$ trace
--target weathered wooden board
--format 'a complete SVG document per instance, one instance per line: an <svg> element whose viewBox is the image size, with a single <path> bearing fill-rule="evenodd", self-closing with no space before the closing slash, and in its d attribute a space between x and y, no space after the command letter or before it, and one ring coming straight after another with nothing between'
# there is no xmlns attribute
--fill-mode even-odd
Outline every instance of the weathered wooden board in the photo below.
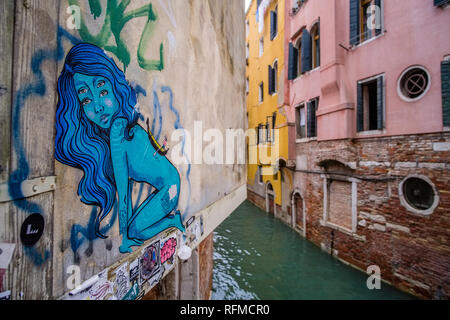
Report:
<svg viewBox="0 0 450 320"><path fill-rule="evenodd" d="M1 81L9 81L11 93L9 97L0 97L2 104L0 116L2 122L0 137L2 144L2 150L10 151L1 154L0 163L3 167L5 161L9 161L8 171L0 176L0 182L12 178L15 183L36 178L54 176L54 116L56 104L55 86L56 72L55 49L56 49L58 1L29 1L2 1L0 8L0 16L8 16L6 26L2 23L0 27L3 59L0 76ZM52 191L30 197L1 204L0 209L0 240L7 243L15 243L15 250L4 279L4 290L11 290L11 299L52 299L53 218L54 196ZM44 232L35 244L26 247L22 244L20 235L25 219L34 213L40 213L44 219ZM3 126L4 122L8 124L6 130ZM3 148L4 140L7 148Z"/></svg>
<svg viewBox="0 0 450 320"><path fill-rule="evenodd" d="M0 1L0 55L2 62L0 70L0 183L5 182L8 178L9 170L10 148L10 123L11 101L11 89L12 83L11 79L12 75L12 54L14 19L14 1Z"/></svg>
<svg viewBox="0 0 450 320"><path fill-rule="evenodd" d="M54 116L56 108L56 68L55 53L57 41L57 33L58 1L41 1L35 0L24 2L20 1L16 2L14 38L13 83L14 94L12 104L11 132L12 136L13 151L11 155L11 173L20 168L21 174L29 174L24 178L31 179L41 177L52 176L54 172Z"/></svg>
<svg viewBox="0 0 450 320"><path fill-rule="evenodd" d="M29 300L39 299L39 300L52 298L52 237L53 193L50 192L13 203L4 203L0 205L0 228L1 242L16 244L15 250L4 279L3 286L5 290L11 290L11 299L16 300L24 299ZM33 246L26 249L20 241L20 234L23 222L30 215L27 211L19 208L27 203L39 203L45 223L44 228L44 232L40 240Z"/></svg>

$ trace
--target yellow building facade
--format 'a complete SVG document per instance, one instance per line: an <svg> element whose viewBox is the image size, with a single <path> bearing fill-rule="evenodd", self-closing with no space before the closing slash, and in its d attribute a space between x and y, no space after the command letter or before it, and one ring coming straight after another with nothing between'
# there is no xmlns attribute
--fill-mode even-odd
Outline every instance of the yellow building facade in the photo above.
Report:
<svg viewBox="0 0 450 320"><path fill-rule="evenodd" d="M288 159L288 131L286 118L283 114L284 100L284 38L285 0L253 0L246 14L246 22L247 66L246 70L248 126L249 130L254 130L255 134L250 134L248 141L248 181L249 190L260 190L259 195L265 197L269 193L277 205L281 207L282 199L282 179L280 171L278 170L280 159Z"/></svg>

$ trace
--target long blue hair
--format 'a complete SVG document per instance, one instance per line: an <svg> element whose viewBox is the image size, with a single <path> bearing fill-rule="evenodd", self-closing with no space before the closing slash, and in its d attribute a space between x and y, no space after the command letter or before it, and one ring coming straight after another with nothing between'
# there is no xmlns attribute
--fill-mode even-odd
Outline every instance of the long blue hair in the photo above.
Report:
<svg viewBox="0 0 450 320"><path fill-rule="evenodd" d="M113 92L120 106L113 118L120 117L127 119L128 123L124 138L131 139L129 133L131 128L137 124L139 115L134 108L137 101L135 91L128 83L123 72L118 68L113 59L107 56L103 50L96 46L82 42L71 49L66 58L64 68L58 80L58 102L56 114L55 158L62 163L80 169L84 172L78 187L78 193L83 203L100 207L95 222L95 229L98 237L107 238L100 233L100 223L107 216L114 206L116 201L116 189L112 163L109 135L109 131L101 128L89 120L83 111L75 88L73 76L77 73L92 76L101 76L109 80L112 85Z"/></svg>

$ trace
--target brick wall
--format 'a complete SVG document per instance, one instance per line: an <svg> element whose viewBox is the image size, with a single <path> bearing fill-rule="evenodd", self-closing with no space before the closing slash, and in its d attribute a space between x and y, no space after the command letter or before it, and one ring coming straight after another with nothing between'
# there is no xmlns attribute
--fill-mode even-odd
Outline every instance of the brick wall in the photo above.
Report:
<svg viewBox="0 0 450 320"><path fill-rule="evenodd" d="M306 156L306 160L301 165L297 162L297 170L294 177L294 188L300 190L305 198L306 214L306 238L329 252L332 248L339 258L363 270L372 265L379 265L382 279L403 290L422 298L435 299L442 297L450 298L450 132L440 134L416 135L381 138L300 143L295 146L297 155ZM323 223L323 174L337 171L336 163L342 163L341 177L357 179L356 231L341 230ZM434 185L439 196L439 204L431 215L426 216L418 215L408 211L400 202L399 187L400 182L409 175L421 175L429 179ZM343 193L341 202L330 199L347 211L351 200L350 188L335 191ZM341 213L350 218L352 213L335 211L338 217ZM256 198L249 191L249 200L253 202Z"/></svg>
<svg viewBox="0 0 450 320"><path fill-rule="evenodd" d="M252 202L254 204L261 209L265 211L266 209L266 204L265 199L263 196L259 195L248 189L247 190L247 196L248 200Z"/></svg>

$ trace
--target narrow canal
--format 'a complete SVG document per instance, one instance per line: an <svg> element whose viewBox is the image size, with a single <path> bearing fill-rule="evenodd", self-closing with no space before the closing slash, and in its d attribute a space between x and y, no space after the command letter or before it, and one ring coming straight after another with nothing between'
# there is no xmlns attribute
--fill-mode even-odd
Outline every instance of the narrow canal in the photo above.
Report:
<svg viewBox="0 0 450 320"><path fill-rule="evenodd" d="M381 282L381 290L368 290L366 283L369 276L345 264L332 257L313 244L306 240L280 221L252 204L246 201L214 232L214 247L213 300L303 300L318 299L322 300L333 299L345 300L352 299L365 299L369 300L386 299L413 299L415 298Z"/></svg>

